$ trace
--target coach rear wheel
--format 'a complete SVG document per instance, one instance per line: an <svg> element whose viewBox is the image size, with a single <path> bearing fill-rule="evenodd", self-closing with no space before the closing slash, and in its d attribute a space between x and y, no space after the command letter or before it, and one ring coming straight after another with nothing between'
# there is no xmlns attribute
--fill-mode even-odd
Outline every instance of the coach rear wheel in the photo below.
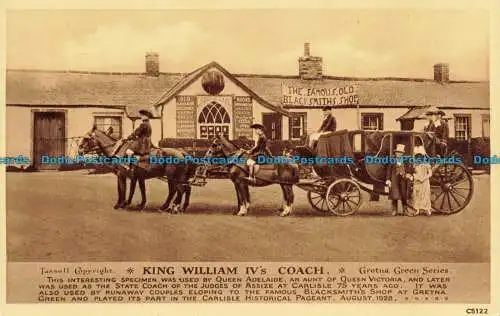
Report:
<svg viewBox="0 0 500 316"><path fill-rule="evenodd" d="M473 191L473 179L471 174L465 166L456 164L452 165L442 164L433 167L433 174L430 180L431 188L431 206L436 211L448 215L457 213L464 209L469 203L472 197Z"/></svg>
<svg viewBox="0 0 500 316"><path fill-rule="evenodd" d="M361 190L357 183L350 179L339 179L334 182L328 187L326 195L326 199L329 211L337 215L342 216L346 216L351 215L357 212L362 203L361 194Z"/></svg>

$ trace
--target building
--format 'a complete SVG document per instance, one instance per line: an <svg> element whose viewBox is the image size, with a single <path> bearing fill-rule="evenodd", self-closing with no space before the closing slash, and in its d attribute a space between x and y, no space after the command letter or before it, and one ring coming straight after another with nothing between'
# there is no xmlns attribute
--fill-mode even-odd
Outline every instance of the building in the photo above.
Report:
<svg viewBox="0 0 500 316"><path fill-rule="evenodd" d="M420 119L427 106L434 105L445 111L450 125L450 136L464 142L474 137L489 137L489 82L459 81L450 80L450 66L441 62L433 66L434 79L388 78L352 78L323 75L322 57L310 56L310 45L305 43L303 56L298 57L298 74L290 76L247 74L234 74L217 62L211 62L187 74L161 72L158 53L146 53L144 73L115 73L68 71L7 70L6 80L7 130L7 156L26 155L36 163L41 155L71 155L75 153L78 137L84 135L95 122L101 130L112 127L116 137L127 136L134 128L139 117L138 112L141 108L151 108L157 117L152 122L154 143L164 138L209 138L219 131L231 138L252 137L251 123L257 122L265 125L271 139L298 139L305 134L316 131L322 120L321 108L325 105L333 105L338 129L397 130L421 130L424 122Z"/></svg>

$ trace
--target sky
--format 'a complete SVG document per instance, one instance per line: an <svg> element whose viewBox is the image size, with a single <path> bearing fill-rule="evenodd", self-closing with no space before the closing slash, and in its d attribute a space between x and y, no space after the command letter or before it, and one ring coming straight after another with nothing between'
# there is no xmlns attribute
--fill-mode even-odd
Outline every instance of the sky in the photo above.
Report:
<svg viewBox="0 0 500 316"><path fill-rule="evenodd" d="M143 72L145 67L145 53L151 51L160 53L160 72L189 72L214 60L233 73L244 73L298 75L298 59L303 53L304 42L310 42L311 55L323 57L323 73L331 76L432 78L434 63L445 62L450 65L450 79L455 80L489 80L489 20L487 11L411 10L349 10L345 9L247 10L111 11L96 10L78 11L10 11L7 15L7 45L6 49L7 69L77 70L131 72Z"/></svg>

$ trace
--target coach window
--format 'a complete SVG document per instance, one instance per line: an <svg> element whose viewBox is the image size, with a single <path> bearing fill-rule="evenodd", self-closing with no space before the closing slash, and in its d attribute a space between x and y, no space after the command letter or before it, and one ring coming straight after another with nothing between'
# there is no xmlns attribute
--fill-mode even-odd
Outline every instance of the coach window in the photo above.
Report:
<svg viewBox="0 0 500 316"><path fill-rule="evenodd" d="M307 128L307 113L303 112L294 112L290 118L289 121L290 139L294 140L298 140L299 139L304 135L305 135Z"/></svg>
<svg viewBox="0 0 500 316"><path fill-rule="evenodd" d="M490 115L488 114L484 114L480 117L482 117L482 137L485 138L489 138L490 136Z"/></svg>
<svg viewBox="0 0 500 316"><path fill-rule="evenodd" d="M361 125L363 130L383 130L383 114L381 113L361 113Z"/></svg>
<svg viewBox="0 0 500 316"><path fill-rule="evenodd" d="M210 139L214 137L221 132L228 138L229 137L230 119L229 115L223 106L216 102L212 102L203 108L200 114L198 119L199 127L199 137L203 139Z"/></svg>
<svg viewBox="0 0 500 316"><path fill-rule="evenodd" d="M454 116L455 126L455 139L459 141L462 141L469 140L471 136L471 119L470 115L459 114L455 114Z"/></svg>
<svg viewBox="0 0 500 316"><path fill-rule="evenodd" d="M122 137L122 118L119 116L95 116L94 118L94 122L97 128L102 131L106 131L110 128L112 129L112 133L109 135L113 137L113 138L118 139Z"/></svg>

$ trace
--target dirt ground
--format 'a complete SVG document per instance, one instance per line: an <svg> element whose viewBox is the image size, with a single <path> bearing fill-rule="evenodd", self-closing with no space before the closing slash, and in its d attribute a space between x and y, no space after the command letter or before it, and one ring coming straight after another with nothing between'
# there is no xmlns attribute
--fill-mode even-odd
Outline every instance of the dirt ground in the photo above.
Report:
<svg viewBox="0 0 500 316"><path fill-rule="evenodd" d="M7 173L7 249L9 261L45 261L49 262L94 261L336 261L459 262L486 262L490 260L490 178L486 175L476 176L474 197L469 206L460 213L449 216L392 217L388 215L390 204L385 196L378 202L368 202L368 197L357 215L348 217L326 216L312 210L307 201L306 193L298 188L294 189L296 197L293 217L279 218L277 212L282 200L280 186L251 189L252 205L248 217L231 216L237 200L230 180L211 180L207 187L193 187L190 209L183 215L160 214L151 212L162 204L168 193L167 184L157 180L147 182L149 212L116 211L112 207L116 200L116 178L112 175L89 175L81 171L68 172ZM134 202L138 202L141 197L137 188Z"/></svg>

